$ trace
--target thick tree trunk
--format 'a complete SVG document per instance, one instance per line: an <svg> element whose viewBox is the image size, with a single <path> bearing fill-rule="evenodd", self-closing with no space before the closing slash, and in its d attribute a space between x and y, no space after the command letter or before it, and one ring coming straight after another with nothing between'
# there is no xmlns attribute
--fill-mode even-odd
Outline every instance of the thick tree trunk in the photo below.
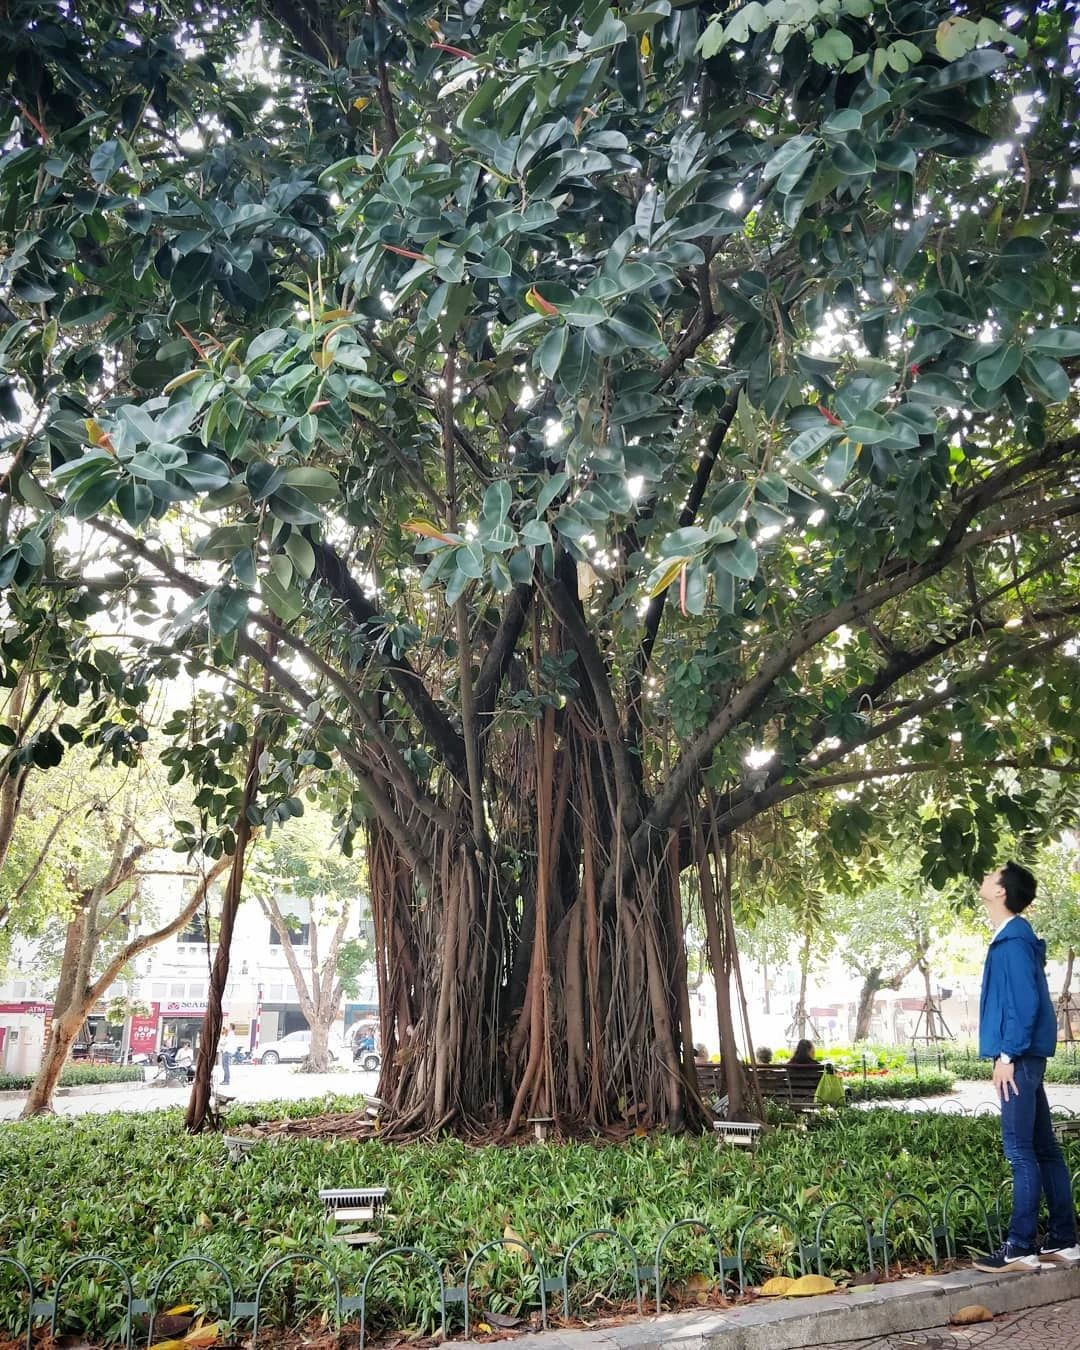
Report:
<svg viewBox="0 0 1080 1350"><path fill-rule="evenodd" d="M869 1038L875 996L883 986L880 967L874 967L864 973L858 1001L854 1038L855 1042L862 1042Z"/></svg>
<svg viewBox="0 0 1080 1350"><path fill-rule="evenodd" d="M41 1064L21 1113L22 1119L52 1113L54 1093L74 1042L92 1005L91 1001L81 1001L78 1005L59 1016L54 1014L46 1041Z"/></svg>
<svg viewBox="0 0 1080 1350"><path fill-rule="evenodd" d="M463 792L456 793L459 824L451 831L431 827L402 799L397 802L403 828L427 845L432 888L424 886L392 833L380 821L369 821L369 868L382 1025L383 1063L379 1088L389 1135L520 1123L548 1115L567 1128L601 1128L623 1122L680 1129L704 1121L693 1070L676 868L664 847L641 867L623 868L629 850L614 807L618 800L604 743L579 723L572 706L560 721L552 708L533 731L522 733L500 792L486 854L471 848L475 822ZM730 1005L729 974L721 963L716 974L719 997ZM733 1027L727 1038L728 1063L738 1063Z"/></svg>
<svg viewBox="0 0 1080 1350"><path fill-rule="evenodd" d="M210 975L207 1004L193 1083L185 1120L188 1132L200 1132L210 1121L211 1074L218 1057L218 1047L223 1021L223 999L229 971L233 931L243 892L243 882L248 848L252 833L249 810L254 801L258 784L258 768L262 745L258 735L253 735L249 749L242 796L235 827L235 848L230 864L230 874L223 899L218 942Z"/></svg>
<svg viewBox="0 0 1080 1350"><path fill-rule="evenodd" d="M324 1073L328 1071L330 1066L329 1061L328 1038L329 1028L323 1019L316 1014L310 1025L311 1035L308 1057L302 1066L303 1072Z"/></svg>

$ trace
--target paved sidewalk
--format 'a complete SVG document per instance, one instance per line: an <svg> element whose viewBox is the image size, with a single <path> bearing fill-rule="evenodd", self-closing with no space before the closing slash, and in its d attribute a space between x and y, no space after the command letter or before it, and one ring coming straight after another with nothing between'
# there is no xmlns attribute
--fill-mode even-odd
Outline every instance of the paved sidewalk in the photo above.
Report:
<svg viewBox="0 0 1080 1350"><path fill-rule="evenodd" d="M1077 1350L1080 1345L1080 1298L1016 1313L1001 1315L992 1322L966 1327L950 1327L902 1333L867 1340L838 1342L820 1348L820 1350L979 1350L983 1347L1013 1350Z"/></svg>
<svg viewBox="0 0 1080 1350"><path fill-rule="evenodd" d="M241 1065L233 1067L229 1091L242 1104L276 1099L303 1100L321 1097L326 1093L341 1095L375 1092L379 1075L349 1068L322 1074L302 1074L292 1065L265 1066ZM57 1115L76 1116L116 1112L135 1113L175 1107L187 1107L188 1089L182 1085L169 1087L147 1084L109 1085L109 1091L85 1091L76 1096L57 1096L54 1104ZM22 1109L26 1094L13 1094L0 1099L0 1121L17 1119Z"/></svg>

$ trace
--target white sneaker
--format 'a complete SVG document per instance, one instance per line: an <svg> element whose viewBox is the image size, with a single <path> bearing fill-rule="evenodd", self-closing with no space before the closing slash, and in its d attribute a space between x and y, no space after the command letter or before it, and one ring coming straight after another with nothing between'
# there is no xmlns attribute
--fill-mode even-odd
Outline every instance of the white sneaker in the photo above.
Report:
<svg viewBox="0 0 1080 1350"><path fill-rule="evenodd" d="M1080 1263L1080 1245L1074 1244L1069 1246L1047 1247L1040 1248L1039 1256L1041 1261L1060 1264L1075 1264Z"/></svg>

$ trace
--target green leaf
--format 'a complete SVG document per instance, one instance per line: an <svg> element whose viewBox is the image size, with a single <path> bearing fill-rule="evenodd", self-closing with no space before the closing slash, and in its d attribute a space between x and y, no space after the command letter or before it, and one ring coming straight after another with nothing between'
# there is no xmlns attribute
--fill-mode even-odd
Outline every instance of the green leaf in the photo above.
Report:
<svg viewBox="0 0 1080 1350"><path fill-rule="evenodd" d="M567 345L568 329L565 324L559 324L548 332L537 348L535 359L537 365L547 379L554 379L558 371Z"/></svg>
<svg viewBox="0 0 1080 1350"><path fill-rule="evenodd" d="M735 577L750 580L756 575L758 567L758 554L746 537L740 537L729 543L722 544L714 550L713 557L720 567Z"/></svg>
<svg viewBox="0 0 1080 1350"><path fill-rule="evenodd" d="M239 630L246 621L248 613L248 593L225 587L216 587L209 595L207 606L207 616L211 632L220 638Z"/></svg>
<svg viewBox="0 0 1080 1350"><path fill-rule="evenodd" d="M846 175L853 176L875 172L877 161L874 150L864 136L859 133L852 133L837 143L832 152L832 161L839 170Z"/></svg>
<svg viewBox="0 0 1080 1350"><path fill-rule="evenodd" d="M535 547L547 545L552 543L552 538L550 528L545 520L537 518L526 522L521 531L521 541L523 545Z"/></svg>
<svg viewBox="0 0 1080 1350"><path fill-rule="evenodd" d="M1080 355L1080 328L1072 327L1061 327L1034 331L1026 340L1026 345L1032 352L1060 357L1074 357Z"/></svg>
<svg viewBox="0 0 1080 1350"><path fill-rule="evenodd" d="M792 165L798 163L807 164L815 146L814 138L800 133L784 143L767 161L762 172L762 181L766 183L777 177Z"/></svg>
<svg viewBox="0 0 1080 1350"><path fill-rule="evenodd" d="M61 325L70 327L86 325L97 322L112 312L115 303L106 295L81 295L68 301L60 311L59 320Z"/></svg>
<svg viewBox="0 0 1080 1350"><path fill-rule="evenodd" d="M1024 359L1022 371L1045 398L1051 402L1063 402L1069 397L1071 390L1070 380L1064 368L1051 357L1038 354L1028 354Z"/></svg>
<svg viewBox="0 0 1080 1350"><path fill-rule="evenodd" d="M105 185L125 162L124 150L118 140L108 140L95 149L90 159L90 173L95 182Z"/></svg>
<svg viewBox="0 0 1080 1350"><path fill-rule="evenodd" d="M855 445L849 437L845 436L834 447L821 469L821 475L835 488L839 488L847 479L854 464L856 455Z"/></svg>
<svg viewBox="0 0 1080 1350"><path fill-rule="evenodd" d="M688 526L676 530L666 535L661 544L661 555L686 557L700 549L710 541L710 535L704 528L697 526Z"/></svg>
<svg viewBox="0 0 1080 1350"><path fill-rule="evenodd" d="M349 393L365 399L383 400L386 396L384 388L377 382L365 374L353 374L348 377ZM343 345L335 353L335 361L342 351L352 349Z"/></svg>
<svg viewBox="0 0 1080 1350"><path fill-rule="evenodd" d="M555 499L565 491L569 481L569 475L563 471L551 475L545 483L538 495L536 505L537 515L542 515Z"/></svg>
<svg viewBox="0 0 1080 1350"><path fill-rule="evenodd" d="M510 276L512 272L512 261L509 252L501 246L496 246L487 251L481 262L471 261L469 265L469 270L474 277L496 279Z"/></svg>
<svg viewBox="0 0 1080 1350"><path fill-rule="evenodd" d="M175 265L170 277L170 288L175 299L179 301L186 300L201 290L211 277L213 260L208 252L193 252L179 259Z"/></svg>
<svg viewBox="0 0 1080 1350"><path fill-rule="evenodd" d="M485 491L482 506L482 522L489 529L505 521L509 513L512 502L512 492L510 484L505 479L498 479L489 484Z"/></svg>
<svg viewBox="0 0 1080 1350"><path fill-rule="evenodd" d="M578 36L578 46L590 52L601 50L618 45L626 41L628 35L626 26L611 10L607 10L598 28L591 35L583 32Z"/></svg>
<svg viewBox="0 0 1080 1350"><path fill-rule="evenodd" d="M846 427L846 434L854 443L871 445L889 438L892 433L892 429L888 421L881 415L869 410L860 412Z"/></svg>
<svg viewBox="0 0 1080 1350"><path fill-rule="evenodd" d="M250 362L255 360L280 346L285 340L288 335L286 330L282 328L271 328L257 335L250 343L247 350L247 360Z"/></svg>
<svg viewBox="0 0 1080 1350"><path fill-rule="evenodd" d="M299 591L291 584L292 568L287 559L278 555L271 559L270 569L261 579L260 594L274 614L285 622L290 624L304 612L304 601Z"/></svg>
<svg viewBox="0 0 1080 1350"><path fill-rule="evenodd" d="M116 495L117 505L127 523L135 529L143 524L149 517L153 508L154 498L152 490L143 483L129 481L122 484Z"/></svg>
<svg viewBox="0 0 1080 1350"><path fill-rule="evenodd" d="M558 369L558 379L565 392L572 396L579 392L590 368L592 358L584 330L577 328L568 330L566 347Z"/></svg>
<svg viewBox="0 0 1080 1350"><path fill-rule="evenodd" d="M346 369L361 372L366 371L370 354L365 347L352 341L341 340L331 343L327 350L327 355L331 358L332 362Z"/></svg>
<svg viewBox="0 0 1080 1350"><path fill-rule="evenodd" d="M291 486L284 486L269 497L268 503L271 513L278 519L295 526L315 525L322 523L322 515L315 503L303 492Z"/></svg>
<svg viewBox="0 0 1080 1350"><path fill-rule="evenodd" d="M257 576L253 551L249 548L243 548L233 557L231 566L235 575L240 582L251 589L255 589L257 585Z"/></svg>
<svg viewBox="0 0 1080 1350"><path fill-rule="evenodd" d="M828 136L841 136L861 129L863 122L862 112L850 107L836 110L828 115L822 122L822 131Z"/></svg>
<svg viewBox="0 0 1080 1350"><path fill-rule="evenodd" d="M119 479L113 475L107 475L92 482L83 490L67 496L68 505L72 507L74 515L81 520L87 520L112 501L118 489Z"/></svg>
<svg viewBox="0 0 1080 1350"><path fill-rule="evenodd" d="M600 302L590 297L584 296L578 296L568 304L560 307L560 312L567 322L575 327L588 328L603 322L608 316L606 311Z"/></svg>
<svg viewBox="0 0 1080 1350"><path fill-rule="evenodd" d="M525 333L538 326L549 322L547 316L535 313L530 313L517 320L508 327L503 334L499 344L498 350L500 354L506 351L517 343Z"/></svg>
<svg viewBox="0 0 1080 1350"><path fill-rule="evenodd" d="M996 390L1005 385L1016 373L1020 366L1023 354L1022 349L1015 345L1005 345L979 362L974 369L978 382L985 390Z"/></svg>
<svg viewBox="0 0 1080 1350"><path fill-rule="evenodd" d="M457 547L453 552L454 561L458 570L466 579L475 580L482 579L484 572L484 559L481 547L475 543Z"/></svg>
<svg viewBox="0 0 1080 1350"><path fill-rule="evenodd" d="M327 502L337 500L342 493L337 480L328 470L307 466L297 466L285 470L284 480L286 484L301 491L312 500L318 502Z"/></svg>
<svg viewBox="0 0 1080 1350"><path fill-rule="evenodd" d="M310 578L314 571L315 565L315 555L311 544L304 536L293 531L285 542L285 551L297 575L305 579Z"/></svg>
<svg viewBox="0 0 1080 1350"><path fill-rule="evenodd" d="M829 29L812 43L811 52L814 60L821 64L832 67L836 67L850 60L854 50L851 39L839 29Z"/></svg>
<svg viewBox="0 0 1080 1350"><path fill-rule="evenodd" d="M972 50L979 40L978 28L975 22L965 17L952 15L939 24L936 33L936 46L939 53L946 61L956 61Z"/></svg>
<svg viewBox="0 0 1080 1350"><path fill-rule="evenodd" d="M631 301L620 307L609 321L609 326L623 341L631 349L644 350L661 359L666 353L653 315L639 303Z"/></svg>
<svg viewBox="0 0 1080 1350"><path fill-rule="evenodd" d="M923 92L938 92L982 77L999 69L1009 60L1002 52L991 50L981 50L970 54L934 72L925 79L922 88Z"/></svg>

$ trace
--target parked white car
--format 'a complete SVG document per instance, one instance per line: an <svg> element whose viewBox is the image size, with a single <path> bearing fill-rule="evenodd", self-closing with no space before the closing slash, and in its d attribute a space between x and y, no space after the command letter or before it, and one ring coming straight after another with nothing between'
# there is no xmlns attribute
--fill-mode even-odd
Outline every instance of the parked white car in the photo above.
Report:
<svg viewBox="0 0 1080 1350"><path fill-rule="evenodd" d="M279 1039L260 1046L253 1055L253 1062L270 1066L285 1062L300 1062L307 1058L310 1049L311 1035L310 1029L305 1028L287 1034ZM337 1062L342 1056L342 1048L332 1038L328 1044L329 1059Z"/></svg>

